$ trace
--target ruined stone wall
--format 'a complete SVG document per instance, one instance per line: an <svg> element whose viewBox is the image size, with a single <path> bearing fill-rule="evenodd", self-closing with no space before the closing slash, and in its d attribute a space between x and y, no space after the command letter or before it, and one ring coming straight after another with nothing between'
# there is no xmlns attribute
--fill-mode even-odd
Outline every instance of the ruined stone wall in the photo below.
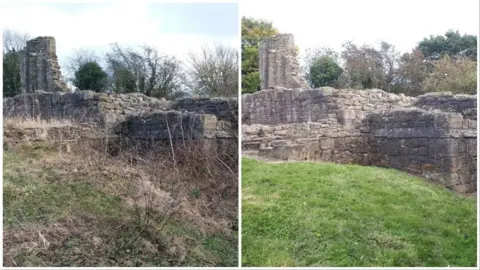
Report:
<svg viewBox="0 0 480 270"><path fill-rule="evenodd" d="M234 98L187 98L178 100L172 103L171 109L175 110L179 110L191 112L211 114L215 115L219 121L224 121L232 124L232 129L238 130L238 100Z"/></svg>
<svg viewBox="0 0 480 270"><path fill-rule="evenodd" d="M174 110L191 112L195 112L201 114L213 114L220 120L238 124L238 101L235 99L217 98L211 99L204 98L200 99L194 98L187 98L172 102L161 99L146 96L142 94L115 94L97 93L92 91L87 90L69 93L37 91L34 93L26 94L4 99L4 117L21 117L49 119L69 119L81 122L113 123L125 120L127 116L157 111Z"/></svg>
<svg viewBox="0 0 480 270"><path fill-rule="evenodd" d="M247 152L253 152L265 158L288 160L318 160L334 162L393 167L423 176L431 181L455 190L468 193L476 191L476 137L477 103L476 96L466 95L453 95L446 93L431 93L416 97L407 97L403 94L397 95L379 90L343 90L326 87L310 90L300 75L293 36L282 34L268 39L260 46L259 54L260 64L261 90L255 93L242 96L242 149Z"/></svg>
<svg viewBox="0 0 480 270"><path fill-rule="evenodd" d="M275 87L296 88L308 89L308 85L302 75L301 76L293 34L279 34L265 40L265 41L261 43L259 50L259 61L261 85L261 89L270 89Z"/></svg>
<svg viewBox="0 0 480 270"><path fill-rule="evenodd" d="M477 101L476 96L470 95L458 94L460 95L453 95L450 93L431 93L423 95L417 97L413 105L415 107L427 110L438 110L446 112L456 112L462 114L466 119L477 120Z"/></svg>
<svg viewBox="0 0 480 270"><path fill-rule="evenodd" d="M412 104L415 100L414 98L397 95L378 90L361 91L357 90L343 90L325 87L311 90L281 89L262 90L253 94L247 94L242 96L242 123L249 124L262 124L273 125L297 123L316 122L327 124L330 127L337 125L347 125L361 122L365 117L367 113L377 109L389 109L400 108Z"/></svg>
<svg viewBox="0 0 480 270"><path fill-rule="evenodd" d="M369 116L370 135L368 144L371 148L371 164L375 165L392 167L420 175L431 181L460 192L472 192L476 190L476 161L477 157L476 136L476 120L465 119L461 114L449 112L428 112L421 109L412 109L378 112Z"/></svg>
<svg viewBox="0 0 480 270"><path fill-rule="evenodd" d="M290 160L319 160L331 162L393 167L423 176L431 181L461 192L472 192L476 190L476 96L439 94L421 96L416 98L388 93L381 90L341 90L329 88L302 91L279 89L265 90L242 97L242 148L246 151L254 151L264 158Z"/></svg>
<svg viewBox="0 0 480 270"><path fill-rule="evenodd" d="M60 120L65 119L77 124L86 124L90 127L94 126L97 130L104 130L100 134L105 137L116 137L129 138L133 140L176 141L201 140L210 147L216 147L231 158L238 156L238 122L236 118L238 111L238 101L234 99L185 99L174 102L148 97L142 94L116 94L96 93L92 91L78 91L74 93L69 93L36 91L35 93L21 95L4 99L4 118L19 118L51 120Z"/></svg>
<svg viewBox="0 0 480 270"><path fill-rule="evenodd" d="M181 139L189 140L202 139L211 139L217 137L217 127L220 131L221 127L217 125L217 117L210 114L200 114L187 112L169 111L158 112L142 115L129 117L118 125L118 133L132 138L159 140L169 140L170 138L174 140Z"/></svg>
<svg viewBox="0 0 480 270"><path fill-rule="evenodd" d="M4 99L3 116L8 117L37 118L46 120L53 119L67 119L75 122L86 123L92 122L96 123L103 128L109 127L119 121L125 120L127 116L150 112L156 110L165 110L169 108L169 103L166 101L148 97L140 94L129 94L109 95L105 93L96 93L92 91L78 91L74 93L48 92L38 91L36 93L26 94Z"/></svg>
<svg viewBox="0 0 480 270"><path fill-rule="evenodd" d="M66 93L68 89L62 79L56 55L55 39L51 37L39 37L28 41L26 47L21 53L20 65L21 69L22 95L4 99L3 118L31 119L52 120L69 120L74 125L55 129L13 129L4 134L11 141L16 141L15 136L64 141L66 133L70 138L66 141L77 140L98 141L107 140L117 148L126 145L150 150L158 146L161 151L173 141L173 146L186 143L199 144L206 149L215 149L222 160L235 168L238 156L238 101L234 99L185 99L174 102L148 97L142 94L117 94L97 93L88 90Z"/></svg>
<svg viewBox="0 0 480 270"><path fill-rule="evenodd" d="M54 37L37 37L37 38L27 41L26 46L20 53L20 65L21 87L23 93L31 93L37 90L41 90L55 92L67 92L68 88L62 80L56 53L56 46Z"/></svg>
<svg viewBox="0 0 480 270"><path fill-rule="evenodd" d="M233 161L238 162L238 138L237 131L231 128L235 123L219 120L214 114L202 114L191 112L170 111L166 111L150 113L128 117L125 121L119 123L114 129L116 134L122 137L137 141L162 141L167 143L180 144L188 144L195 141L202 144L203 148L209 151L213 149L227 162L231 163Z"/></svg>

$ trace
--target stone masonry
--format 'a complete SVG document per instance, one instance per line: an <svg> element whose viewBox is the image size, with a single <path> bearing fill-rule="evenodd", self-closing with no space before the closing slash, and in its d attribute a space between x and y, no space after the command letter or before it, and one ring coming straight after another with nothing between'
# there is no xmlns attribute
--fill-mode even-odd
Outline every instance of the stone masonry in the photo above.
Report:
<svg viewBox="0 0 480 270"><path fill-rule="evenodd" d="M118 94L96 93L92 91L86 90L67 93L65 84L61 79L61 74L56 57L55 39L51 37L39 37L28 41L21 58L21 75L23 94L3 100L3 112L4 118L15 118L53 120L68 120L79 126L87 126L91 130L95 129L96 135L115 138L126 138L142 141L176 141L195 140L204 141L206 145L228 145L235 153L228 153L238 157L238 101L234 99L219 98L211 99L188 98L172 102L161 99L152 98L141 94Z"/></svg>
<svg viewBox="0 0 480 270"><path fill-rule="evenodd" d="M477 158L476 140L477 136L477 98L472 95L453 95L449 93L431 93L416 97L392 94L378 89L366 90L337 89L326 87L315 89L286 89L282 87L275 87L242 96L242 150L267 158L279 160L315 160L340 163L352 163L364 165L397 168L423 177L432 182L462 193L476 192Z"/></svg>
<svg viewBox="0 0 480 270"><path fill-rule="evenodd" d="M41 90L55 92L64 92L68 91L68 87L66 85L61 79L61 74L56 53L56 45L54 37L37 37L37 38L27 41L26 46L20 53L21 85L23 93L30 93L36 90Z"/></svg>
<svg viewBox="0 0 480 270"><path fill-rule="evenodd" d="M289 34L279 34L266 40L260 45L259 52L259 60L261 84L261 89L270 89L275 87L296 88L308 89L308 85L300 72L300 67L298 62L296 49L293 35Z"/></svg>

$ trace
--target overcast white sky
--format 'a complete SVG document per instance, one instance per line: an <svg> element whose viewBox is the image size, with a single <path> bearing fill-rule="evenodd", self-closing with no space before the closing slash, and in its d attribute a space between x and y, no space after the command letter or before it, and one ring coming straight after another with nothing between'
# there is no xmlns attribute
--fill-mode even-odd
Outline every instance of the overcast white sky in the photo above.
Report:
<svg viewBox="0 0 480 270"><path fill-rule="evenodd" d="M107 50L109 45L114 42L127 46L133 46L146 44L157 47L159 51L185 59L190 51L198 51L203 44L219 43L240 48L238 4L232 2L228 3L189 3L172 3L151 2L137 0L123 1L52 1L12 1L1 1L0 10L0 17L3 27L17 31L29 33L32 37L41 36L52 36L56 37L57 53L61 66L75 49L87 48L94 49L101 53Z"/></svg>
<svg viewBox="0 0 480 270"><path fill-rule="evenodd" d="M299 0L279 1L275 2L254 0L242 0L240 8L242 16L261 18L271 21L282 33L293 33L302 54L307 48L318 46L332 47L337 51L341 51L341 46L345 41L350 40L357 44L366 44L376 45L382 40L389 42L402 52L409 51L415 47L418 42L431 35L443 35L447 30L452 29L465 33L478 35L479 29L479 0L319 0L311 1Z"/></svg>

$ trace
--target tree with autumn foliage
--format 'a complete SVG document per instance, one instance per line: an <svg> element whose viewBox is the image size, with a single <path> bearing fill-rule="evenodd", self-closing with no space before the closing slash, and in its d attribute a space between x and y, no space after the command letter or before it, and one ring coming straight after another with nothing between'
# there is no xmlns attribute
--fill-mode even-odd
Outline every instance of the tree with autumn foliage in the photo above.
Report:
<svg viewBox="0 0 480 270"><path fill-rule="evenodd" d="M426 59L421 50L415 48L409 53L404 53L398 60L398 67L395 71L395 75L394 84L392 87L392 92L397 93L403 93L410 96L416 96L424 93L424 89L423 84L425 79L429 74L429 67Z"/></svg>
<svg viewBox="0 0 480 270"><path fill-rule="evenodd" d="M416 47L410 52L402 54L395 50L395 46L386 42L382 41L379 47L368 45L358 45L351 42L344 43L342 52L338 53L331 49L321 49L307 50L304 69L307 79L313 87L324 86L332 86L341 88L364 89L380 88L388 92L401 93L412 96L416 96L429 92L446 92L475 94L477 86L476 55L477 37L472 35L461 35L457 32L449 31L443 36L431 36L420 41Z"/></svg>
<svg viewBox="0 0 480 270"><path fill-rule="evenodd" d="M477 70L476 72L477 63L473 61L468 57L464 57L454 58L448 55L446 55L434 63L432 72L426 78L424 82L423 89L424 92L451 92L455 94L463 93L464 94L476 94L477 90Z"/></svg>

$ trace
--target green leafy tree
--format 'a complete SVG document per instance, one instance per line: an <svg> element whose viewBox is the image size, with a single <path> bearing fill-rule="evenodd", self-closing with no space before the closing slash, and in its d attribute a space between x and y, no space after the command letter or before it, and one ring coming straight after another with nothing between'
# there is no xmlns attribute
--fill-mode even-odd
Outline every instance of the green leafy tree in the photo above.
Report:
<svg viewBox="0 0 480 270"><path fill-rule="evenodd" d="M385 79L383 58L381 52L373 47L368 45L358 46L351 42L346 42L343 46L343 50L341 54L344 64L344 68L348 77L348 85L344 85L347 87L357 89L373 89L371 88L385 89Z"/></svg>
<svg viewBox="0 0 480 270"><path fill-rule="evenodd" d="M63 69L62 75L65 76L67 81L73 82L75 78L75 73L80 67L86 63L91 62L101 63L102 61L101 57L98 56L95 50L88 48L82 48L80 49L76 49L71 52L69 56L66 60L62 65L62 71Z"/></svg>
<svg viewBox="0 0 480 270"><path fill-rule="evenodd" d="M21 93L20 71L19 62L19 55L16 51L11 51L3 54L3 97L12 97L20 93Z"/></svg>
<svg viewBox="0 0 480 270"><path fill-rule="evenodd" d="M316 63L319 59L323 58L330 59L336 63L340 66L339 61L339 57L338 53L334 50L330 48L322 47L316 47L310 48L305 50L305 55L303 59L304 64L301 66L302 72L305 76L306 80L309 82L311 86L316 87L312 83L311 74L311 69L314 63Z"/></svg>
<svg viewBox="0 0 480 270"><path fill-rule="evenodd" d="M265 20L252 18L242 17L242 28L241 32L242 48L242 93L251 93L260 90L259 60L258 56L260 43L266 38L278 34L278 31L271 22Z"/></svg>
<svg viewBox="0 0 480 270"><path fill-rule="evenodd" d="M341 55L344 63L344 72L340 80L343 87L349 87L359 89L370 89L375 88L382 89L388 92L392 91L391 87L395 79L395 72L398 66L399 53L395 49L393 45L386 42L382 41L379 49L369 45L358 46L350 42L344 43Z"/></svg>
<svg viewBox="0 0 480 270"><path fill-rule="evenodd" d="M329 56L322 56L314 61L310 67L308 79L309 83L314 87L329 86L334 87L338 87L338 79L343 74L343 70L340 66L335 60L335 59Z"/></svg>
<svg viewBox="0 0 480 270"><path fill-rule="evenodd" d="M398 62L398 67L395 71L394 82L392 88L392 92L399 93L403 93L410 96L416 96L424 93L424 86L423 88L424 81L429 74L428 66L425 58L422 52L415 48L412 52L403 54L400 58Z"/></svg>
<svg viewBox="0 0 480 270"><path fill-rule="evenodd" d="M462 57L467 57L476 62L477 56L477 36L473 35L461 35L458 31L448 30L444 36L436 35L438 36L431 36L428 38L424 38L424 41L419 42L418 47L422 52L427 60L437 60L441 59L444 55L448 55L455 58Z"/></svg>
<svg viewBox="0 0 480 270"><path fill-rule="evenodd" d="M451 92L455 94L459 93L470 94L476 94L477 90L477 63L469 58L465 57L457 58L453 58L446 54L443 58L435 62L433 70L425 80L423 87L424 92Z"/></svg>
<svg viewBox="0 0 480 270"><path fill-rule="evenodd" d="M87 62L82 64L79 68L75 73L74 84L78 89L83 90L93 90L97 92L101 92L105 88L108 75L99 65L98 63L94 62Z"/></svg>

